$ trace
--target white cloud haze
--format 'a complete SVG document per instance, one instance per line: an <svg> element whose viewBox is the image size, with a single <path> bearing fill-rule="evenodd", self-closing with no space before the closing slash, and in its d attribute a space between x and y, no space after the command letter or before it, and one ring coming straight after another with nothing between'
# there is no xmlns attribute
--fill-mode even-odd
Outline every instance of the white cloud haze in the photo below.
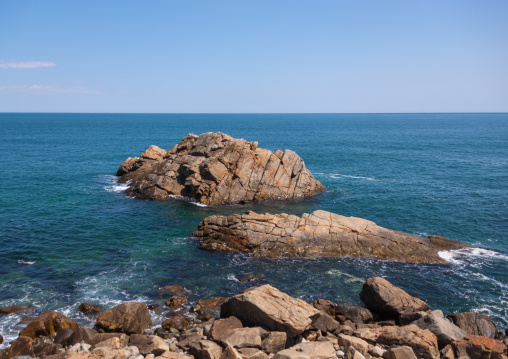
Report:
<svg viewBox="0 0 508 359"><path fill-rule="evenodd" d="M25 62L0 62L0 68L11 69L30 69L46 67L51 67L56 66L56 64L52 62L36 61L27 61Z"/></svg>

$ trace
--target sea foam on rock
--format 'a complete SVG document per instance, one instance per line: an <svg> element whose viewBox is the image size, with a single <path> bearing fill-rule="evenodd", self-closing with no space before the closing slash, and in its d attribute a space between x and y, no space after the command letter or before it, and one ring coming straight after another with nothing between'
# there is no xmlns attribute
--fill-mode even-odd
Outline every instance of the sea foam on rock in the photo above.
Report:
<svg viewBox="0 0 508 359"><path fill-rule="evenodd" d="M303 161L295 152L288 150L275 152L257 147L257 142L249 142L243 139L235 139L226 134L209 132L198 136L191 134L183 138L181 142L168 151L152 146L139 157L129 158L121 165L117 173L122 183L129 182L127 193L135 197L151 199L165 199L175 195L190 198L207 205L214 205L271 199L284 199L311 196L324 191L324 186L307 170Z"/></svg>

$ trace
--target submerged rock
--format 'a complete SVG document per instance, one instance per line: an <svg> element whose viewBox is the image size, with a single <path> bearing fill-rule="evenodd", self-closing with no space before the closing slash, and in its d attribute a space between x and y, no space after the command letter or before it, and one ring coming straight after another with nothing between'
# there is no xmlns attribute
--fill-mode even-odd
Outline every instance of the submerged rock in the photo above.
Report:
<svg viewBox="0 0 508 359"><path fill-rule="evenodd" d="M117 173L120 182L129 182L127 193L138 198L157 199L165 199L174 195L187 197L207 205L213 205L272 199L284 199L311 196L325 190L324 186L307 170L303 161L295 152L288 150L275 152L257 147L257 142L249 142L243 139L235 139L226 134L209 132L198 136L191 134L183 138L181 142L167 152L155 146L151 146L138 158L128 158L120 167Z"/></svg>
<svg viewBox="0 0 508 359"><path fill-rule="evenodd" d="M209 216L202 221L193 235L201 240L200 248L208 250L234 251L268 257L291 256L316 257L340 257L344 256L374 258L400 262L441 264L448 263L437 253L445 248L452 249L471 246L460 242L439 237L439 242L434 237L433 241L401 232L384 228L368 220L354 217L346 217L321 210L317 210L310 214L304 214L300 217L286 214L258 214L250 210L243 214L236 214L229 216Z"/></svg>

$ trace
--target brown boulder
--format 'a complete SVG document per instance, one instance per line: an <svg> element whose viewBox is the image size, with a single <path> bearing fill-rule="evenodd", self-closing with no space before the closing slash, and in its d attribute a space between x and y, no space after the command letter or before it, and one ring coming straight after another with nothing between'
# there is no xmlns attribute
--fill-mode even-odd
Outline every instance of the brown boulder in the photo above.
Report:
<svg viewBox="0 0 508 359"><path fill-rule="evenodd" d="M96 330L84 327L81 327L76 330L75 330L73 334L69 339L67 344L72 345L83 342L87 344L92 344L96 335L98 335L98 332Z"/></svg>
<svg viewBox="0 0 508 359"><path fill-rule="evenodd" d="M384 353L383 358L386 359L417 359L413 351L410 347L406 346L400 346L402 347L397 347L391 348Z"/></svg>
<svg viewBox="0 0 508 359"><path fill-rule="evenodd" d="M460 340L452 342L451 345L455 354L455 357L460 358L485 359L501 359L506 358L508 351L506 346L501 341L481 336L476 336L472 335Z"/></svg>
<svg viewBox="0 0 508 359"><path fill-rule="evenodd" d="M259 329L255 328L238 328L231 331L231 332L225 335L221 339L221 341L224 346L229 346L237 348L256 347L261 347L262 342Z"/></svg>
<svg viewBox="0 0 508 359"><path fill-rule="evenodd" d="M490 338L495 338L498 331L496 326L492 319L487 315L479 313L469 312L464 312L462 313L454 313L447 316L453 323L463 330L469 335L484 336Z"/></svg>
<svg viewBox="0 0 508 359"><path fill-rule="evenodd" d="M285 214L258 214L252 211L228 216L213 215L205 218L192 235L200 240L200 248L206 250L248 253L264 257L278 257L299 256L308 258L317 257L360 257L412 263L448 263L437 254L442 248L434 245L427 239L378 226L373 222L364 219L344 216L320 210L317 210L310 214L305 213L301 217ZM462 247L469 247L464 243Z"/></svg>
<svg viewBox="0 0 508 359"><path fill-rule="evenodd" d="M214 321L211 327L209 335L211 339L215 341L220 342L224 336L231 332L235 329L243 328L241 321L237 318L233 316L231 317Z"/></svg>
<svg viewBox="0 0 508 359"><path fill-rule="evenodd" d="M287 339L287 333L283 332L272 331L272 332L267 333L266 337L262 340L261 349L268 353L276 353L284 349L286 345Z"/></svg>
<svg viewBox="0 0 508 359"><path fill-rule="evenodd" d="M1 308L0 309L0 314L9 314L22 312L25 313L31 313L36 308L32 306L24 306L14 305L12 306L8 306Z"/></svg>
<svg viewBox="0 0 508 359"><path fill-rule="evenodd" d="M334 318L336 314L335 309L335 304L328 300L324 299L319 299L312 301L310 304L320 311L324 312Z"/></svg>
<svg viewBox="0 0 508 359"><path fill-rule="evenodd" d="M43 359L49 356L57 354L57 353L62 347L62 345L53 343L40 343L34 347L34 353L35 357L41 358Z"/></svg>
<svg viewBox="0 0 508 359"><path fill-rule="evenodd" d="M346 319L350 320L354 323L368 323L373 320L373 316L371 312L366 308L357 305L339 304L334 307L336 315L343 315Z"/></svg>
<svg viewBox="0 0 508 359"><path fill-rule="evenodd" d="M60 313L50 310L44 312L38 317L32 321L23 329L19 333L19 337L25 337L34 340L41 336L45 337L49 336L58 331L62 329L67 328L74 330L78 329L78 324L73 320Z"/></svg>
<svg viewBox="0 0 508 359"><path fill-rule="evenodd" d="M423 330L414 325L407 325L409 326L397 327L383 327L372 330L378 332L377 343L389 346L407 346L411 347L416 356L423 359L439 359L439 354L438 345L436 336L428 330Z"/></svg>
<svg viewBox="0 0 508 359"><path fill-rule="evenodd" d="M151 326L151 318L147 306L143 303L127 302L116 306L100 314L99 315L95 324L94 329L98 330L102 329L106 332L116 332L130 334L142 334L144 330Z"/></svg>
<svg viewBox="0 0 508 359"><path fill-rule="evenodd" d="M170 285L162 287L159 291L159 296L172 296L176 295L181 296L186 296L192 294L189 290L185 289L184 287L178 284L174 284L176 285Z"/></svg>
<svg viewBox="0 0 508 359"><path fill-rule="evenodd" d="M189 321L183 317L175 314L171 316L167 319L163 321L161 325L163 329L168 330L175 329L179 331L184 331L188 329L189 329Z"/></svg>
<svg viewBox="0 0 508 359"><path fill-rule="evenodd" d="M174 195L188 197L208 205L212 205L271 199L283 199L310 196L325 190L324 186L306 169L303 160L291 150L273 152L265 149L257 148L257 142L248 142L243 139L235 139L226 134L209 132L198 136L191 134L183 138L181 142L166 152L153 145L138 158L128 158L120 167L116 175L122 176L120 182L129 182L127 194L141 198L164 199Z"/></svg>
<svg viewBox="0 0 508 359"><path fill-rule="evenodd" d="M166 303L166 304L170 309L175 310L188 303L189 301L188 299L182 296L172 296Z"/></svg>
<svg viewBox="0 0 508 359"><path fill-rule="evenodd" d="M221 317L227 317L234 316L241 320L244 325L255 326L263 326L274 331L282 331L287 333L290 338L300 334L308 328L312 322L311 316L319 312L314 307L300 299L293 298L288 295L269 285L264 285L257 287L252 287L233 297L223 304L221 308Z"/></svg>
<svg viewBox="0 0 508 359"><path fill-rule="evenodd" d="M189 345L189 349L192 355L197 359L220 359L221 355L222 355L223 351L222 347L216 343L212 341L206 340L202 340L194 342Z"/></svg>
<svg viewBox="0 0 508 359"><path fill-rule="evenodd" d="M425 311L429 309L428 305L419 298L411 296L403 290L393 285L383 278L377 277L370 277L364 284L359 297L370 310L377 313L384 318L397 320L402 313Z"/></svg>
<svg viewBox="0 0 508 359"><path fill-rule="evenodd" d="M17 340L12 343L7 353L7 357L10 358L17 356L25 355L33 357L34 355L34 350L32 342L29 339L25 338L18 338Z"/></svg>
<svg viewBox="0 0 508 359"><path fill-rule="evenodd" d="M77 310L85 314L98 314L104 311L103 310L100 306L94 304L86 303L81 303Z"/></svg>

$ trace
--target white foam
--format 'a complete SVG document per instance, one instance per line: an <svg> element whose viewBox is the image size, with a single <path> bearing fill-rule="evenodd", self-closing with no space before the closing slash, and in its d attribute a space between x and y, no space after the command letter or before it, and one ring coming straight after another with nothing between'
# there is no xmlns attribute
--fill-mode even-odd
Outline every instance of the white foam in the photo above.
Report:
<svg viewBox="0 0 508 359"><path fill-rule="evenodd" d="M349 175L336 173L335 174L325 173L315 173L313 174L320 175L329 176L330 178L337 179L345 178L358 179L366 180L371 181L376 181L376 179L375 178L360 176Z"/></svg>
<svg viewBox="0 0 508 359"><path fill-rule="evenodd" d="M463 249L444 251L439 251L438 255L445 260L453 264L459 264L463 262L463 259L470 257L490 259L501 260L508 261L508 256L499 252L482 248L461 248Z"/></svg>
<svg viewBox="0 0 508 359"><path fill-rule="evenodd" d="M186 201L190 203L199 207L208 207L207 205L199 202L190 198L184 196L178 195L169 195L168 197L180 200Z"/></svg>
<svg viewBox="0 0 508 359"><path fill-rule="evenodd" d="M104 189L108 192L120 192L124 191L128 189L128 183L120 183L122 184L109 185L104 187Z"/></svg>
<svg viewBox="0 0 508 359"><path fill-rule="evenodd" d="M19 264L28 265L32 265L36 263L36 261L26 261L21 259L16 262Z"/></svg>
<svg viewBox="0 0 508 359"><path fill-rule="evenodd" d="M228 274L227 277L228 280L236 282L241 282L232 274Z"/></svg>

